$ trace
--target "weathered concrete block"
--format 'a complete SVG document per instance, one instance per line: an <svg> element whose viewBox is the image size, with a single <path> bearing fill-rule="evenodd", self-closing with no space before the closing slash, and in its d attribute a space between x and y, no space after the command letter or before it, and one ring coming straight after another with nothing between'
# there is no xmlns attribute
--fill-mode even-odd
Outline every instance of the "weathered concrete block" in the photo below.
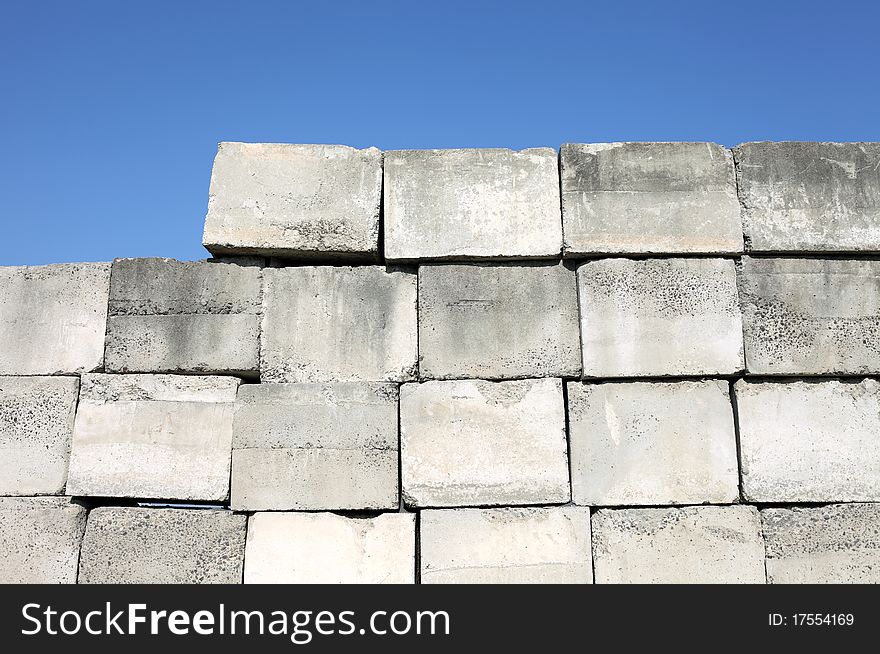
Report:
<svg viewBox="0 0 880 654"><path fill-rule="evenodd" d="M516 152L505 149L416 150L386 152L384 164L384 254L387 260L521 258L550 258L559 256L562 240L557 152L549 148L534 148Z"/></svg>
<svg viewBox="0 0 880 654"><path fill-rule="evenodd" d="M78 579L79 583L138 583L142 584L163 583L192 584L242 583L247 517L224 510L181 509L177 508L99 507L90 512L83 540Z"/></svg>
<svg viewBox="0 0 880 654"><path fill-rule="evenodd" d="M422 511L420 517L421 583L592 583L590 512L586 507L567 506L550 508L456 509Z"/></svg>
<svg viewBox="0 0 880 654"><path fill-rule="evenodd" d="M333 384L255 384L240 386L237 397L234 421L231 500L233 509L250 511L287 509L306 510L335 510L396 509L398 505L398 390L394 383L337 383Z"/></svg>
<svg viewBox="0 0 880 654"><path fill-rule="evenodd" d="M70 584L76 582L77 566L86 518L86 511L82 506L71 503L70 498L55 497L35 498L0 498L0 583L19 583Z"/></svg>
<svg viewBox="0 0 880 654"><path fill-rule="evenodd" d="M753 142L734 147L740 199L742 203L744 228L748 250L785 252L880 251L880 143Z"/></svg>
<svg viewBox="0 0 880 654"><path fill-rule="evenodd" d="M743 493L748 500L759 502L807 502L880 501L880 390L877 380L867 379L859 383L832 381L818 382L768 383L736 382L735 388L739 421Z"/></svg>
<svg viewBox="0 0 880 654"><path fill-rule="evenodd" d="M289 584L368 583L410 584L415 581L415 514L388 513L372 518L351 518L329 513L256 513L249 519L244 578L245 583L285 583Z"/></svg>
<svg viewBox="0 0 880 654"><path fill-rule="evenodd" d="M0 374L17 375L44 375L87 372L101 369L103 365L110 269L110 263L77 263L27 267L0 267Z"/></svg>
<svg viewBox="0 0 880 654"><path fill-rule="evenodd" d="M789 509L768 509L761 511L766 550L766 563L768 582L776 583L880 583L880 504L840 504L815 508L797 507Z"/></svg>
<svg viewBox="0 0 880 654"><path fill-rule="evenodd" d="M602 253L737 253L743 250L743 237L732 156L728 150L714 143L649 142L641 143L564 144L560 151L565 256Z"/></svg>
<svg viewBox="0 0 880 654"><path fill-rule="evenodd" d="M417 282L415 273L375 266L345 267L320 267L296 267L264 270L264 308L261 349L261 380L265 382L394 381L414 380L417 366Z"/></svg>
<svg viewBox="0 0 880 654"><path fill-rule="evenodd" d="M734 505L723 507L711 506L676 508L600 510L592 518L592 529L595 583L765 583L764 548L758 511L752 506Z"/></svg>
<svg viewBox="0 0 880 654"><path fill-rule="evenodd" d="M743 257L740 285L744 327L746 366L749 373L759 375L826 374L871 374L880 372L880 261L774 259Z"/></svg>
<svg viewBox="0 0 880 654"><path fill-rule="evenodd" d="M737 295L735 264L732 260L670 258L641 260L621 259L602 259L583 264L578 269L583 367L585 377L675 376L691 375L733 374L743 368L742 322Z"/></svg>
<svg viewBox="0 0 880 654"><path fill-rule="evenodd" d="M402 490L406 504L418 507L547 504L567 502L570 498L567 449L561 379L541 379L500 382L473 380L428 382L402 385L400 401Z"/></svg>
<svg viewBox="0 0 880 654"><path fill-rule="evenodd" d="M339 145L305 145L262 143L226 143L219 145L213 168L203 240L205 247L214 254L255 254L304 258L329 257L355 259L377 259L378 244L382 175L382 153L374 147L361 150Z"/></svg>
<svg viewBox="0 0 880 654"><path fill-rule="evenodd" d="M227 377L156 375L118 375L90 374L83 377L72 443L67 493L79 496L103 496L189 500L224 501L228 498L234 400L240 380Z"/></svg>
<svg viewBox="0 0 880 654"><path fill-rule="evenodd" d="M583 505L648 505L728 503L738 500L738 465L733 417L728 382L719 380L667 383L646 382L591 384L568 382L567 389L573 501Z"/></svg>
<svg viewBox="0 0 880 654"><path fill-rule="evenodd" d="M576 280L574 271L560 265L497 265L472 264L468 265L427 265L419 268L419 371L422 378L503 378L579 376L581 370Z"/></svg>

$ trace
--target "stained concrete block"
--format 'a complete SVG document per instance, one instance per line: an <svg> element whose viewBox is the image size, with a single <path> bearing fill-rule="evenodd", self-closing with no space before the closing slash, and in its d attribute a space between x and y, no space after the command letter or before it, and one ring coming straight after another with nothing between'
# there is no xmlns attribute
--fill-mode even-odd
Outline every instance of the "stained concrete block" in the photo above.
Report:
<svg viewBox="0 0 880 654"><path fill-rule="evenodd" d="M775 583L880 583L880 504L839 504L813 508L802 507L766 509L761 512L766 549L766 563L768 582Z"/></svg>
<svg viewBox="0 0 880 654"><path fill-rule="evenodd" d="M677 508L607 509L597 511L592 520L593 556L596 583L744 583L765 584L764 551L759 514L756 508L742 504L724 507L712 506Z"/></svg>
<svg viewBox="0 0 880 654"><path fill-rule="evenodd" d="M858 383L834 381L778 383L754 383L741 380L734 385L739 421L743 493L750 502L824 502L880 500L880 410L880 383L870 378Z"/></svg>
<svg viewBox="0 0 880 654"><path fill-rule="evenodd" d="M851 375L880 373L880 261L801 259L763 259L743 257L740 281L740 290L743 314L746 364L749 373L759 375L832 374Z"/></svg>
<svg viewBox="0 0 880 654"><path fill-rule="evenodd" d="M505 265L470 264L466 265L428 265L419 267L419 371L422 378L480 378L497 379L530 377L579 376L581 370L576 280L574 271L561 265L527 264Z"/></svg>
<svg viewBox="0 0 880 654"><path fill-rule="evenodd" d="M586 507L567 506L550 508L454 509L422 511L420 516L421 583L592 583L590 512Z"/></svg>
<svg viewBox="0 0 880 654"><path fill-rule="evenodd" d="M233 407L239 380L227 377L157 375L122 375L90 374L83 377L72 443L67 493L79 496L102 496L188 500L224 501L228 498L232 434Z"/></svg>
<svg viewBox="0 0 880 654"><path fill-rule="evenodd" d="M557 153L551 148L534 148L518 151L503 149L412 150L386 152L384 164L384 256L390 261L510 258L551 258L559 256L562 240Z"/></svg>
<svg viewBox="0 0 880 654"><path fill-rule="evenodd" d="M85 584L103 583L144 584L162 583L197 584L242 583L247 517L224 510L183 509L179 508L101 507L90 511L82 545L78 581Z"/></svg>
<svg viewBox="0 0 880 654"><path fill-rule="evenodd" d="M86 511L82 506L72 503L69 498L57 497L29 498L0 498L0 583L37 584L71 584L76 582L77 566L86 518Z"/></svg>
<svg viewBox="0 0 880 654"><path fill-rule="evenodd" d="M44 375L77 373L100 370L103 366L110 267L110 263L73 263L28 267L0 267L0 375Z"/></svg>
<svg viewBox="0 0 880 654"><path fill-rule="evenodd" d="M734 147L747 250L759 252L880 252L880 143L753 142Z"/></svg>
<svg viewBox="0 0 880 654"><path fill-rule="evenodd" d="M499 382L475 380L441 381L402 385L400 402L402 494L407 505L419 507L549 504L567 502L570 498L567 449L561 379L541 379Z"/></svg>
<svg viewBox="0 0 880 654"><path fill-rule="evenodd" d="M261 350L261 380L266 382L403 381L414 379L417 366L417 282L415 273L376 266L347 267L313 266L264 270L264 308Z"/></svg>
<svg viewBox="0 0 880 654"><path fill-rule="evenodd" d="M567 388L573 502L586 506L657 505L715 503L731 503L739 498L738 464L733 416L728 382L719 380L666 383L647 382L590 384L569 381Z"/></svg>
<svg viewBox="0 0 880 654"><path fill-rule="evenodd" d="M286 509L307 510L374 510L398 508L398 388L392 383L338 383L334 384L255 384L240 386L236 400L233 442L231 499L232 509L249 511Z"/></svg>
<svg viewBox="0 0 880 654"><path fill-rule="evenodd" d="M669 258L640 260L622 259L602 259L582 264L577 271L579 294L584 377L671 376L733 374L743 368L742 322L738 303L735 266L733 260Z"/></svg>
<svg viewBox="0 0 880 654"><path fill-rule="evenodd" d="M259 338L261 303L261 273L259 267L203 262L181 262L170 259L146 258L142 259L118 259L113 262L111 277L106 357L106 370L110 372L144 372L231 373L243 376L256 376L259 368Z"/></svg>
<svg viewBox="0 0 880 654"><path fill-rule="evenodd" d="M205 247L214 254L252 254L302 258L377 259L382 177L382 153L375 148L359 149L338 145L324 145L224 142L219 145L213 168L203 240Z"/></svg>
<svg viewBox="0 0 880 654"><path fill-rule="evenodd" d="M564 144L560 151L564 245L565 257L589 254L652 253L737 253L743 251L743 237L732 156L728 150L714 143L651 142L639 143Z"/></svg>
<svg viewBox="0 0 880 654"><path fill-rule="evenodd" d="M415 514L388 513L372 518L353 518L327 513L255 513L249 520L244 577L244 583L321 584L340 583L373 584L377 583L410 584L415 581Z"/></svg>

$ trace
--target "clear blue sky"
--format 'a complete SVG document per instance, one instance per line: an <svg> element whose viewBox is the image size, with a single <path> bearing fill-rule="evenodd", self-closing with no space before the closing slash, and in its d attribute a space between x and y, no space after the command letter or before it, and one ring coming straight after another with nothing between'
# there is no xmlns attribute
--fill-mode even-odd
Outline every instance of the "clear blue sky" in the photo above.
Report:
<svg viewBox="0 0 880 654"><path fill-rule="evenodd" d="M220 140L328 143L393 148L554 146L566 141L655 140L712 140L729 146L747 140L880 140L880 3L869 1L713 1L493 2L446 0L435 2L239 1L114 2L21 0L3 3L0 13L0 116L4 141L0 157L0 265L112 259L116 256L167 256L190 260L207 256L200 244L212 159Z"/></svg>

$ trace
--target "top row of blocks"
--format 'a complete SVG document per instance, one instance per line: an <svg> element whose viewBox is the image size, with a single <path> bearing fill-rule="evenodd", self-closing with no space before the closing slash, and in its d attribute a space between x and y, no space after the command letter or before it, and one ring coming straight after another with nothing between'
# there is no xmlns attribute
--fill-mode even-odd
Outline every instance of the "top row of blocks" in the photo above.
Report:
<svg viewBox="0 0 880 654"><path fill-rule="evenodd" d="M262 255L285 258L407 262L429 260L537 259L617 254L735 254L743 252L880 252L880 143L754 142L728 150L715 143L651 143L563 144L558 157L552 148L382 151L331 145L221 143L214 163L203 242L214 255Z"/></svg>

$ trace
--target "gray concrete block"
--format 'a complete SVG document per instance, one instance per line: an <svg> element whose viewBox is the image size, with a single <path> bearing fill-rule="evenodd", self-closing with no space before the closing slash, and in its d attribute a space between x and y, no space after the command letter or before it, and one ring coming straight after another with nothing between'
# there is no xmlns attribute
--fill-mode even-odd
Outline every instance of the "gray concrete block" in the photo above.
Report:
<svg viewBox="0 0 880 654"><path fill-rule="evenodd" d="M219 144L212 173L203 243L212 254L252 254L304 258L377 259L382 177L382 153L375 148L357 149L340 145L323 145L225 142Z"/></svg>
<svg viewBox="0 0 880 654"><path fill-rule="evenodd" d="M738 464L733 416L728 383L722 379L668 383L647 382L588 384L568 382L567 391L573 502L586 506L663 505L735 502L739 495Z"/></svg>
<svg viewBox="0 0 880 654"><path fill-rule="evenodd" d="M742 322L737 294L735 266L733 260L669 258L640 260L622 259L602 259L582 264L577 271L579 294L584 377L672 376L732 374L743 369Z"/></svg>
<svg viewBox="0 0 880 654"><path fill-rule="evenodd" d="M418 507L517 505L565 503L571 498L561 379L540 379L498 382L476 380L440 381L402 385L400 400L402 494L407 505Z"/></svg>
<svg viewBox="0 0 880 654"><path fill-rule="evenodd" d="M560 151L564 245L565 257L589 254L650 253L737 253L743 250L743 237L732 156L728 150L714 143L647 142L634 143L563 144Z"/></svg>
<svg viewBox="0 0 880 654"><path fill-rule="evenodd" d="M234 401L239 380L227 377L156 375L120 375L90 374L83 377L72 442L67 493L78 496L102 496L188 500L223 501L228 499Z"/></svg>
<svg viewBox="0 0 880 654"><path fill-rule="evenodd" d="M384 255L390 261L515 258L551 258L559 256L562 243L557 153L551 148L535 148L519 151L504 149L416 150L389 151L384 154Z"/></svg>
<svg viewBox="0 0 880 654"><path fill-rule="evenodd" d="M99 370L103 367L110 268L110 263L73 263L28 267L0 267L0 375L45 375L78 373Z"/></svg>
<svg viewBox="0 0 880 654"><path fill-rule="evenodd" d="M247 517L223 510L129 507L100 507L90 511L82 545L78 581L83 584L236 584L242 582Z"/></svg>

